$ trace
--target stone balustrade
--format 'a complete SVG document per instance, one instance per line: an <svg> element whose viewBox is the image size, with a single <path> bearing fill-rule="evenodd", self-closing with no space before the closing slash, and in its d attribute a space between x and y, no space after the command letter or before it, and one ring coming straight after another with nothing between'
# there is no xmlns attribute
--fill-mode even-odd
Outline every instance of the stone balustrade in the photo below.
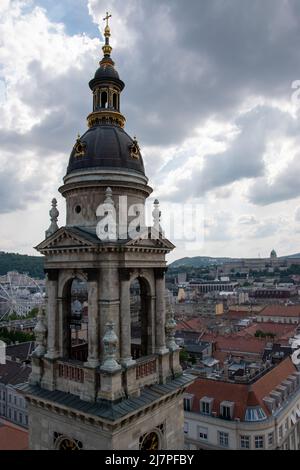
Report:
<svg viewBox="0 0 300 470"><path fill-rule="evenodd" d="M151 375L156 374L157 370L157 357L155 356L146 356L148 357L143 357L137 360L136 363L136 379L142 379Z"/></svg>
<svg viewBox="0 0 300 470"><path fill-rule="evenodd" d="M77 382L83 383L84 381L84 370L82 366L69 362L65 362L59 361L58 364L58 377L61 377L65 379Z"/></svg>

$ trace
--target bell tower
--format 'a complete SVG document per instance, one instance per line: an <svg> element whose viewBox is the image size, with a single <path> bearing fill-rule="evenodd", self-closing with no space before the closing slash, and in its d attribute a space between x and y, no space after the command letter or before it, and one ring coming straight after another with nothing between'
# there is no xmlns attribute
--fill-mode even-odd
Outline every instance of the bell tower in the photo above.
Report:
<svg viewBox="0 0 300 470"><path fill-rule="evenodd" d="M120 79L111 56L109 17L107 13L105 21L103 56L95 75L89 84L93 94L93 108L87 119L88 130L74 142L63 184L59 189L66 201L66 225L59 228L57 204L54 198L50 212L51 223L46 233L46 239L35 248L45 256L46 287L46 309L39 312L36 330L36 348L32 355L32 373L28 384L20 385L19 390L25 395L28 405L30 446L31 450L56 449L74 450L107 449L183 449L183 412L182 397L185 389L194 379L183 373L179 363L179 350L174 339L176 324L173 317L172 307L165 289L166 256L175 246L165 238L160 225L160 213L158 200L154 204L152 226L146 226L144 212L146 199L151 193L138 142L124 131L125 119L120 110L120 95L125 85Z"/></svg>

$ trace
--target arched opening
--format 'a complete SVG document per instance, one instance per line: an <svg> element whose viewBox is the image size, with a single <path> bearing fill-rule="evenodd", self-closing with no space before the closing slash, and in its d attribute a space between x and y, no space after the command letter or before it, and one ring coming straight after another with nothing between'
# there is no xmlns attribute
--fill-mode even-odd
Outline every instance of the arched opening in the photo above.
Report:
<svg viewBox="0 0 300 470"><path fill-rule="evenodd" d="M63 355L65 359L75 360L84 362L87 361L88 353L88 297L87 282L78 278L75 278L67 283L64 290L64 321L63 330L64 334L63 343Z"/></svg>
<svg viewBox="0 0 300 470"><path fill-rule="evenodd" d="M101 94L101 108L107 108L108 106L108 95L106 91L102 91Z"/></svg>
<svg viewBox="0 0 300 470"><path fill-rule="evenodd" d="M131 323L131 354L134 360L153 353L153 335L152 328L153 324L152 319L151 302L150 289L148 283L144 278L138 277L133 280L130 286L130 301Z"/></svg>

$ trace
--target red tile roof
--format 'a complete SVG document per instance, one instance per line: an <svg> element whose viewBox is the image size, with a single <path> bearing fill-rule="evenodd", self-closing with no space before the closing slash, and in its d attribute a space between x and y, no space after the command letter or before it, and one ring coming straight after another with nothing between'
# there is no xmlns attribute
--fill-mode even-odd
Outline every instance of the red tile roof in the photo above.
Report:
<svg viewBox="0 0 300 470"><path fill-rule="evenodd" d="M259 315L264 316L273 316L296 317L300 317L300 305L287 305L275 304L273 305L269 305L264 308L259 314Z"/></svg>
<svg viewBox="0 0 300 470"><path fill-rule="evenodd" d="M212 410L219 415L220 411L220 403L223 401L230 401L235 403L234 410L234 414L233 418L237 418L244 420L246 408L250 406L260 406L265 412L268 417L271 414L263 402L263 398L267 395L290 375L297 371L289 356L287 358L260 378L254 384L242 384L199 378L189 387L186 392L194 396L192 407L192 411L199 412L199 400L204 397L214 398Z"/></svg>
<svg viewBox="0 0 300 470"><path fill-rule="evenodd" d="M205 321L202 320L204 319L198 318L193 318L186 320L182 320L178 322L177 323L176 329L177 331L184 330L188 330L195 331L200 333L206 325Z"/></svg>
<svg viewBox="0 0 300 470"><path fill-rule="evenodd" d="M206 333L200 337L202 341L213 342L215 343L217 351L237 352L244 353L253 353L259 355L263 353L266 344L268 340L264 338L256 338L251 336L247 337L242 337L235 335L215 335L210 333Z"/></svg>
<svg viewBox="0 0 300 470"><path fill-rule="evenodd" d="M244 328L235 335L242 337L255 336L255 333L259 330L265 333L271 333L275 335L278 340L282 337L286 338L291 337L295 334L297 326L293 324L285 324L270 322L262 322L252 324L248 327Z"/></svg>
<svg viewBox="0 0 300 470"><path fill-rule="evenodd" d="M28 450L28 431L15 427L7 422L3 423L0 422L0 450Z"/></svg>

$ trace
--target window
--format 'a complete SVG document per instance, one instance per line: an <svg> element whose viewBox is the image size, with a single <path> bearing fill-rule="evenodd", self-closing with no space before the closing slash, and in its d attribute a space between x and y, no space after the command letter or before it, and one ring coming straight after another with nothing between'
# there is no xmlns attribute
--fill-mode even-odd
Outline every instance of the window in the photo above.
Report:
<svg viewBox="0 0 300 470"><path fill-rule="evenodd" d="M10 420L11 418L11 408L9 408L8 411L8 416Z"/></svg>
<svg viewBox="0 0 300 470"><path fill-rule="evenodd" d="M230 407L226 406L222 406L221 409L221 414L222 418L230 420L231 416L230 409Z"/></svg>
<svg viewBox="0 0 300 470"><path fill-rule="evenodd" d="M281 426L283 425L279 426L278 433L279 439L282 439L283 435L283 426Z"/></svg>
<svg viewBox="0 0 300 470"><path fill-rule="evenodd" d="M18 397L14 396L14 404L17 405L17 398Z"/></svg>
<svg viewBox="0 0 300 470"><path fill-rule="evenodd" d="M187 411L191 411L191 403L192 399L190 398L184 398L183 403L184 401L184 410Z"/></svg>
<svg viewBox="0 0 300 470"><path fill-rule="evenodd" d="M28 415L25 415L25 424L28 425Z"/></svg>
<svg viewBox="0 0 300 470"><path fill-rule="evenodd" d="M245 421L261 421L267 419L267 417L263 409L259 407L248 407L246 410L245 417Z"/></svg>
<svg viewBox="0 0 300 470"><path fill-rule="evenodd" d="M9 401L11 404L11 394L9 394Z"/></svg>
<svg viewBox="0 0 300 470"><path fill-rule="evenodd" d="M108 106L108 96L106 91L103 91L101 94L101 108L107 108Z"/></svg>
<svg viewBox="0 0 300 470"><path fill-rule="evenodd" d="M202 427L199 426L198 429L198 435L200 440L208 440L208 428Z"/></svg>
<svg viewBox="0 0 300 470"><path fill-rule="evenodd" d="M220 403L220 417L227 420L233 419L234 413L234 402L226 401L224 401Z"/></svg>
<svg viewBox="0 0 300 470"><path fill-rule="evenodd" d="M229 445L229 434L224 432L220 432L220 430L218 434L219 436L219 445L223 447L228 447Z"/></svg>
<svg viewBox="0 0 300 470"><path fill-rule="evenodd" d="M188 434L189 430L189 423L185 422L184 423L184 433L187 434Z"/></svg>
<svg viewBox="0 0 300 470"><path fill-rule="evenodd" d="M250 436L242 435L240 438L240 447L243 449L250 449Z"/></svg>
<svg viewBox="0 0 300 470"><path fill-rule="evenodd" d="M262 436L255 436L255 447L256 449L260 449L264 448L264 437Z"/></svg>
<svg viewBox="0 0 300 470"><path fill-rule="evenodd" d="M210 404L207 402L203 402L205 401L201 402L201 413L206 414L210 414Z"/></svg>
<svg viewBox="0 0 300 470"><path fill-rule="evenodd" d="M19 413L19 422L22 423L23 422L22 415L23 417L22 413Z"/></svg>
<svg viewBox="0 0 300 470"><path fill-rule="evenodd" d="M288 430L288 420L287 418L284 424L284 432L285 434Z"/></svg>
<svg viewBox="0 0 300 470"><path fill-rule="evenodd" d="M14 421L17 421L17 413L18 412L14 411Z"/></svg>
<svg viewBox="0 0 300 470"><path fill-rule="evenodd" d="M273 433L269 433L268 436L268 446L272 446L273 444Z"/></svg>

